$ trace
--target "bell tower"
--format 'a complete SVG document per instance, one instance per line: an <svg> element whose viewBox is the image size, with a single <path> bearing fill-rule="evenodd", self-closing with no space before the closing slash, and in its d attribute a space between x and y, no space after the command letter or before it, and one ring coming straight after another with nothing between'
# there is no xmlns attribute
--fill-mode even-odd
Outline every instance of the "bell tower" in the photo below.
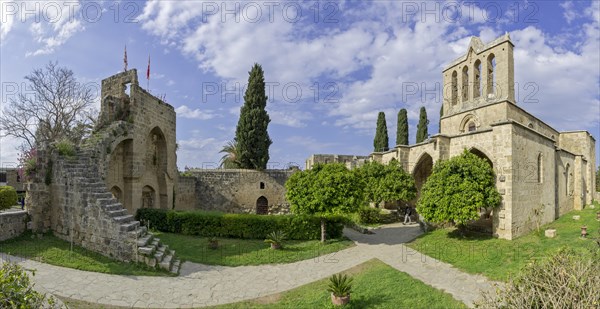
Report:
<svg viewBox="0 0 600 309"><path fill-rule="evenodd" d="M443 103L444 117L470 110L483 105L504 101L516 104L514 92L514 66L513 51L514 45L511 41L508 32L490 43L484 45L480 38L472 36L467 52L463 55L449 64L443 71Z"/></svg>

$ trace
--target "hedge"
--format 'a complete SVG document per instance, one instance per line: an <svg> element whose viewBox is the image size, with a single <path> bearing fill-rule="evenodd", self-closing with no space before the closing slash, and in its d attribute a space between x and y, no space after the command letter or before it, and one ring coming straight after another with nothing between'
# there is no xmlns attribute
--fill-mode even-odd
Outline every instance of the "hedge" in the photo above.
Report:
<svg viewBox="0 0 600 309"><path fill-rule="evenodd" d="M280 230L286 233L288 239L301 240L320 240L320 217L304 215L266 215L244 214L231 214L215 212L195 211L180 211L142 208L137 210L136 219L147 225L149 221L150 228L165 232L208 237L221 237L251 239L265 239L270 232ZM342 238L342 231L347 219L343 216L326 216L326 222L327 238Z"/></svg>
<svg viewBox="0 0 600 309"><path fill-rule="evenodd" d="M16 191L13 187L9 186L0 186L0 210L11 208L13 206L17 205L18 201L18 196Z"/></svg>

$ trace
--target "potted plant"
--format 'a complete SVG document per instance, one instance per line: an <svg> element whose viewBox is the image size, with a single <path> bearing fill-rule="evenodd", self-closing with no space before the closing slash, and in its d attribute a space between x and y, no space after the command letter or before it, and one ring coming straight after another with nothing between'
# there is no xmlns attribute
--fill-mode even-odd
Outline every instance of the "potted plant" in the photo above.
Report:
<svg viewBox="0 0 600 309"><path fill-rule="evenodd" d="M208 241L208 247L213 250L218 248L219 244L218 245L218 240L217 238L213 236L214 237L210 237Z"/></svg>
<svg viewBox="0 0 600 309"><path fill-rule="evenodd" d="M264 241L266 243L270 243L271 245L271 249L278 250L276 249L281 249L283 246L283 242L286 238L287 235L283 232L283 231L279 230L277 231L271 232Z"/></svg>
<svg viewBox="0 0 600 309"><path fill-rule="evenodd" d="M337 274L329 278L329 282L328 286L327 291L331 292L331 299L333 304L337 306L348 304L350 300L350 295L352 287L352 283L353 279L344 274Z"/></svg>

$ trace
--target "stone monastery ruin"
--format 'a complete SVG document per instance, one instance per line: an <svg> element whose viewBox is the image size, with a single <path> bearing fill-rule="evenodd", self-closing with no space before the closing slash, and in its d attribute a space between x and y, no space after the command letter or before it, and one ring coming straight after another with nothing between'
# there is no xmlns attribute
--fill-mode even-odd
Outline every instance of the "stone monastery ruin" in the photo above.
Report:
<svg viewBox="0 0 600 309"><path fill-rule="evenodd" d="M512 239L531 231L538 224L545 224L574 209L580 209L593 201L595 178L595 140L588 131L559 132L517 105L514 88L514 74L513 45L508 34L485 45L478 37L472 37L466 54L451 62L443 71L444 98L440 132L421 143L409 146L400 145L386 152L370 154L373 160L386 163L393 159L398 160L407 171L413 174L418 191L432 171L433 164L438 160L443 160L458 155L465 149L487 160L496 172L496 186L502 197L501 205L493 212L484 215L478 224L488 228L499 238Z"/></svg>
<svg viewBox="0 0 600 309"><path fill-rule="evenodd" d="M197 209L266 214L286 213L289 208L285 198L284 183L294 171L290 170L249 171L245 170L190 170L191 176L180 176L176 164L176 114L173 107L140 87L137 72L134 68L102 80L101 109L97 130L77 151L74 157L61 156L49 146L39 145L36 176L29 185L26 203L34 232L52 231L59 237L80 246L120 260L141 262L177 272L180 264L173 251L147 231L132 215L140 208L191 210ZM460 154L465 148L485 159L492 165L497 175L496 186L502 196L502 205L492 212L482 216L481 223L498 237L511 239L527 233L538 223L544 224L573 209L580 209L592 201L594 178L595 140L587 131L559 132L519 107L515 102L513 46L508 34L484 45L479 38L473 37L466 54L449 64L443 72L444 98L441 132L416 145L398 146L391 150L366 156L312 156L306 167L318 162L343 162L351 168L368 159L386 163L395 158L414 176L419 190L430 173L435 162Z"/></svg>

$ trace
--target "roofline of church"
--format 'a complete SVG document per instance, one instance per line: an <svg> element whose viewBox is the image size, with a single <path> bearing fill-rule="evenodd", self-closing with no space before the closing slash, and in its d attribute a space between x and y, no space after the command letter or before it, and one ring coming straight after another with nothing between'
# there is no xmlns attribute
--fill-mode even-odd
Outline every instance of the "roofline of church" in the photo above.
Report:
<svg viewBox="0 0 600 309"><path fill-rule="evenodd" d="M474 49L475 53L479 54L504 42L509 42L513 47L516 46L512 42L507 31L505 34L495 39L489 43L484 45L481 49ZM469 53L469 49L472 47L472 43L474 39L481 41L480 37L472 36L466 53L459 57L455 59L445 66L442 72L444 72L455 66L457 64L466 60Z"/></svg>

